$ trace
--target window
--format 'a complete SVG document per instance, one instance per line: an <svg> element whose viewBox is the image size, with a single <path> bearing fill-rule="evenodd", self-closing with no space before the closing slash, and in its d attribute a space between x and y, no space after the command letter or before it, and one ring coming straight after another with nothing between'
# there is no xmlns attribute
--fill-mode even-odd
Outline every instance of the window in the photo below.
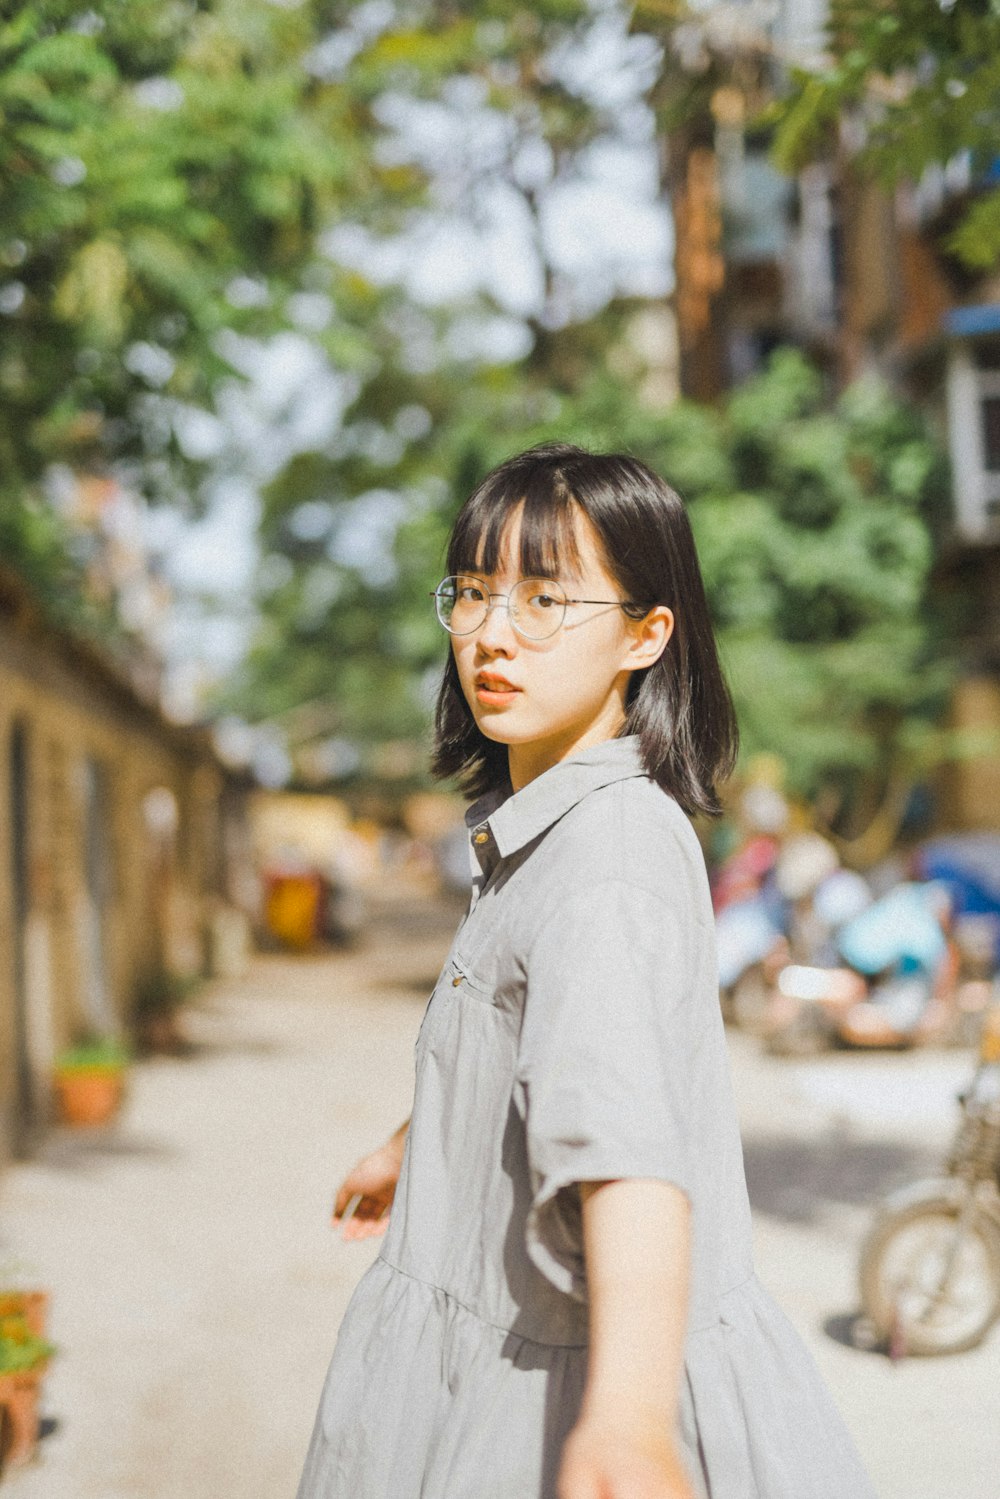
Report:
<svg viewBox="0 0 1000 1499"><path fill-rule="evenodd" d="M980 404L983 435L983 455L984 467L991 473L1000 473L1000 395L985 395Z"/></svg>
<svg viewBox="0 0 1000 1499"><path fill-rule="evenodd" d="M995 344L976 345L972 340L960 339L953 344L948 362L947 393L949 445L953 474L956 531L966 542L988 544L1000 541L1000 361Z"/></svg>

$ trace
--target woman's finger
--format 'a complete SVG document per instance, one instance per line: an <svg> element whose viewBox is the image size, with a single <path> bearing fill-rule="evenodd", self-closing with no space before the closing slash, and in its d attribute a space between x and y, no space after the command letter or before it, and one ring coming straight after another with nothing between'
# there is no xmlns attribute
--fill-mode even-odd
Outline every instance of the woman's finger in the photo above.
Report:
<svg viewBox="0 0 1000 1499"><path fill-rule="evenodd" d="M347 1204L342 1215L333 1214L333 1226L341 1229L342 1237L348 1240L355 1240L383 1234L388 1226L388 1217L391 1206L391 1200L356 1193Z"/></svg>
<svg viewBox="0 0 1000 1499"><path fill-rule="evenodd" d="M353 1240L383 1235L387 1228L390 1203L373 1202L370 1211L364 1203L354 1217L349 1229L345 1233L345 1237Z"/></svg>
<svg viewBox="0 0 1000 1499"><path fill-rule="evenodd" d="M342 1210L338 1212L338 1206L341 1201L341 1192L335 1199L332 1215L334 1224L343 1228L348 1224L364 1198L361 1193L355 1192L348 1200Z"/></svg>
<svg viewBox="0 0 1000 1499"><path fill-rule="evenodd" d="M333 1218L340 1218L348 1209L351 1202L355 1199L363 1196L363 1190L359 1190L349 1177L337 1189L335 1193L332 1212Z"/></svg>

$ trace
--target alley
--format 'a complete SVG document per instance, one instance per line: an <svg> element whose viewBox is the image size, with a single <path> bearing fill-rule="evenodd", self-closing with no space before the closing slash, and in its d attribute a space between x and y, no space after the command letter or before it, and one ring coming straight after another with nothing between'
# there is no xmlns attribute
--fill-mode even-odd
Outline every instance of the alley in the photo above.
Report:
<svg viewBox="0 0 1000 1499"><path fill-rule="evenodd" d="M300 959L258 957L247 979L206 990L188 1016L191 1055L139 1064L119 1126L98 1138L56 1133L35 1161L11 1168L0 1185L0 1257L53 1289L52 1335L61 1349L45 1385L46 1432L36 1466L4 1481L15 1499L291 1499L340 1315L377 1243L343 1244L327 1225L333 1188L347 1168L407 1116L412 1083L412 1046L427 995L458 913L411 892L383 895L371 936L356 953ZM859 1442L882 1499L999 1499L1000 1446L995 1415L1000 1339L956 1359L897 1364L849 1346L857 1246L880 1193L933 1167L952 1129L954 1092L969 1067L964 1053L777 1062L737 1034L731 1047L756 1219L758 1268L811 1346Z"/></svg>

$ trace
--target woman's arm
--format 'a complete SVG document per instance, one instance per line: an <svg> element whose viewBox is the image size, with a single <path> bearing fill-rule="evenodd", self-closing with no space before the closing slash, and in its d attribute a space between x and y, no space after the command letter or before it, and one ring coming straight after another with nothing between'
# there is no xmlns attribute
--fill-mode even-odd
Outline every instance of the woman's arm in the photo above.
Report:
<svg viewBox="0 0 1000 1499"><path fill-rule="evenodd" d="M690 1248L690 1208L685 1194L666 1181L626 1179L580 1183L590 1323L588 1376L579 1421L565 1444L558 1488L559 1499L685 1499L693 1499L693 1492L676 1449L675 1435L687 1316Z"/></svg>

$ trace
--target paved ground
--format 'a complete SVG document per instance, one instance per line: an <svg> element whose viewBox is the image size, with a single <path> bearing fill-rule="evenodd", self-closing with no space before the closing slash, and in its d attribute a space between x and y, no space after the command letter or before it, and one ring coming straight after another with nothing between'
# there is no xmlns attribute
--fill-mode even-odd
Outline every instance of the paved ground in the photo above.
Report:
<svg viewBox="0 0 1000 1499"><path fill-rule="evenodd" d="M245 982L215 986L190 1017L193 1055L139 1065L124 1116L110 1135L56 1135L36 1161L10 1169L0 1184L0 1262L14 1258L54 1293L53 1334L62 1349L47 1379L45 1405L51 1424L36 1466L4 1482L15 1499L292 1499L321 1383L346 1298L378 1244L344 1245L326 1226L333 1185L354 1160L408 1114L416 1029L455 915L413 900L388 906L373 940L359 954L310 960L259 959ZM1000 1499L1000 1333L973 1355L897 1365L847 1346L843 1338L855 1305L856 1248L879 1193L932 1167L951 1132L953 1091L968 1067L964 1056L831 1057L807 1064L767 1060L747 1038L735 1035L733 1057L756 1220L759 1270L807 1339L845 1412L884 1499Z"/></svg>

